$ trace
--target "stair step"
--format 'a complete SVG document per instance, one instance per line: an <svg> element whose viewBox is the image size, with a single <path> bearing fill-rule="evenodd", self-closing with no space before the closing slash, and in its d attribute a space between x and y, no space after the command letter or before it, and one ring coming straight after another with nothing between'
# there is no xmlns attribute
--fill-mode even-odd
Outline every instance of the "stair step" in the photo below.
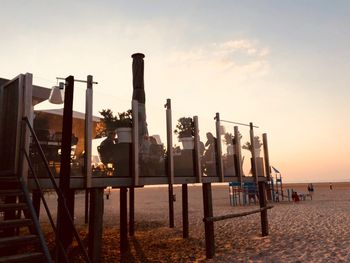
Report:
<svg viewBox="0 0 350 263"><path fill-rule="evenodd" d="M28 208L26 203L8 203L6 204L0 204L0 211L19 210L24 210Z"/></svg>
<svg viewBox="0 0 350 263"><path fill-rule="evenodd" d="M15 246L13 245L18 246L24 244L28 244L38 242L38 237L35 235L26 235L24 236L20 236L6 237L0 238L0 248L2 249L6 247Z"/></svg>
<svg viewBox="0 0 350 263"><path fill-rule="evenodd" d="M16 196L23 195L23 193L21 189L0 189L0 196Z"/></svg>
<svg viewBox="0 0 350 263"><path fill-rule="evenodd" d="M6 220L0 221L0 229L10 228L23 227L32 225L32 220L30 219L15 219L13 220Z"/></svg>
<svg viewBox="0 0 350 263"><path fill-rule="evenodd" d="M15 255L7 256L0 257L0 263L7 263L24 262L42 262L44 258L44 256L42 253L36 252L31 252L33 253L19 254Z"/></svg>
<svg viewBox="0 0 350 263"><path fill-rule="evenodd" d="M18 178L14 176L6 177L1 176L0 179L0 189L6 190L7 189L18 189L20 188L20 184Z"/></svg>

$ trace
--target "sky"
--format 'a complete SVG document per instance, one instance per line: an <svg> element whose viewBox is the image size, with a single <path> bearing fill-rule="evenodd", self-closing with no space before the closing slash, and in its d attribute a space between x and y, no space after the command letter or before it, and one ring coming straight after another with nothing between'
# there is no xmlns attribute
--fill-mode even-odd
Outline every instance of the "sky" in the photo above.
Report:
<svg viewBox="0 0 350 263"><path fill-rule="evenodd" d="M303 0L191 1L115 1L80 1L18 1L2 0L0 20L0 77L10 79L21 73L33 72L34 84L49 87L57 84L56 77L66 77L73 74L76 79L85 79L90 73L98 83L94 88L94 113L110 107L115 113L130 109L132 90L131 54L138 52L145 53L145 82L147 117L150 134L160 134L165 143L165 116L164 105L167 98L172 99L174 127L177 119L183 116L198 116L201 138L205 137L205 132L215 130L214 116L218 111L222 119L245 123L252 122L260 127L254 130L257 136L267 132L271 164L281 172L285 182L315 182L350 181L350 120L350 88L350 1ZM84 110L84 85L77 83L74 101L76 109ZM245 141L248 133L245 127L240 127ZM233 125L225 124L226 131L233 131Z"/></svg>

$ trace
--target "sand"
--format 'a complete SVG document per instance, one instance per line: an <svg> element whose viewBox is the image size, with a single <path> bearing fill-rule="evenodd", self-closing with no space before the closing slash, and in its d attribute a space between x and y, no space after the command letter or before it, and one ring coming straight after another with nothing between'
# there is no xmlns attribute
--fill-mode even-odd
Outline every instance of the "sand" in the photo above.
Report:
<svg viewBox="0 0 350 263"><path fill-rule="evenodd" d="M103 246L103 255L102 262L219 262L350 262L350 183L333 183L333 190L329 190L329 184L314 184L315 192L312 200L302 201L298 203L286 202L274 203L274 208L268 211L270 236L261 237L260 218L259 214L217 222L215 224L216 256L210 260L205 259L205 249L203 215L202 190L200 186L189 186L189 205L190 239L182 239L181 187L175 187L173 191L176 195L175 210L175 228L169 229L168 215L167 188L161 187L135 189L136 208L135 212L136 228L135 236L130 238L130 252L122 259L119 250L119 190L113 190L109 200L105 199ZM228 186L213 186L214 216L251 210L259 206L253 205L242 207L231 207L228 196ZM86 225L84 225L84 194L78 193L76 200L76 209L75 222L82 236L86 240ZM284 189L291 188L300 192L306 192L307 184L284 185ZM82 262L74 248L70 255L74 262ZM56 200L55 195L48 195L51 204ZM41 220L44 225L47 221L46 217L42 213ZM55 214L55 205L51 205Z"/></svg>

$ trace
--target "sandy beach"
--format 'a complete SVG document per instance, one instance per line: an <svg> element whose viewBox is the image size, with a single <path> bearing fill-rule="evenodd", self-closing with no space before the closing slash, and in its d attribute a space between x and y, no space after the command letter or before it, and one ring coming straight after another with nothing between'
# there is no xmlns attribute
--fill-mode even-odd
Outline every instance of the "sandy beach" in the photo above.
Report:
<svg viewBox="0 0 350 263"><path fill-rule="evenodd" d="M181 186L173 187L176 195L175 210L175 228L169 228L168 215L167 187L141 188L135 190L135 226L136 230L135 236L130 238L130 251L122 260L119 251L119 189L113 189L109 200L105 199L103 246L103 262L208 262L350 262L350 183L333 183L333 190L329 190L329 184L314 184L315 190L312 202L310 199L296 203L284 201L273 204L275 208L268 210L270 236L261 237L260 214L216 222L215 227L216 256L210 260L206 260L205 255L202 192L201 186L189 186L189 207L190 239L182 239ZM213 186L213 203L214 215L221 215L254 209L258 205L253 205L242 207L230 207L227 185ZM76 198L76 208L75 222L83 238L86 238L87 227L84 223L84 193L79 193ZM284 189L291 188L299 192L307 192L307 184L284 185ZM81 262L74 248L71 255L75 262ZM41 221L46 225L47 219L42 210ZM57 198L53 195L48 195L52 204ZM56 209L51 205L54 215Z"/></svg>

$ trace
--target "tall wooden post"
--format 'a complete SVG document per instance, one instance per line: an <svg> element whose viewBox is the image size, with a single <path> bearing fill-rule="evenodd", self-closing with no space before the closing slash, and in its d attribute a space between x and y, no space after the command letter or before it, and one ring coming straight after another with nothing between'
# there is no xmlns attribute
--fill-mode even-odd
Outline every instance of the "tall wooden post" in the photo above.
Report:
<svg viewBox="0 0 350 263"><path fill-rule="evenodd" d="M124 254L128 249L128 231L127 222L128 224L127 215L127 188L125 187L121 187L120 190L120 250L121 254Z"/></svg>
<svg viewBox="0 0 350 263"><path fill-rule="evenodd" d="M174 196L173 192L174 174L173 150L172 131L172 119L171 104L171 100L167 98L167 101L165 105L166 109L166 119L167 141L167 165L168 187L168 191L169 213L169 227L172 228L174 227Z"/></svg>
<svg viewBox="0 0 350 263"><path fill-rule="evenodd" d="M265 170L266 178L268 183L266 186L267 198L268 200L272 200L272 196L270 183L271 179L271 172L269 158L268 143L267 138L267 134L265 133L263 133L262 138L263 138L263 142L264 156Z"/></svg>
<svg viewBox="0 0 350 263"><path fill-rule="evenodd" d="M216 113L216 118L215 116L216 124L216 135L217 139L216 140L216 165L217 175L219 178L220 182L224 182L224 175L223 168L222 153L221 136L220 117L219 113Z"/></svg>
<svg viewBox="0 0 350 263"><path fill-rule="evenodd" d="M134 217L135 213L135 194L134 187L130 187L129 190L129 234L130 236L134 236L135 230L135 221Z"/></svg>
<svg viewBox="0 0 350 263"><path fill-rule="evenodd" d="M243 182L242 178L243 174L242 164L241 145L241 137L238 128L238 126L234 126L234 130L235 146L234 153L235 151L236 168L236 175L238 176L241 189L243 186Z"/></svg>
<svg viewBox="0 0 350 263"><path fill-rule="evenodd" d="M209 259L213 258L215 254L215 249L214 228L214 222L212 221L208 221L204 220L205 228L205 232L206 254L206 258ZM212 183L203 183L202 185L203 197L204 215L204 219L208 217L213 217L212 197L211 184Z"/></svg>
<svg viewBox="0 0 350 263"><path fill-rule="evenodd" d="M89 234L88 247L89 257L92 262L100 262L101 258L102 239L103 229L103 223L104 203L103 199L104 189L102 188L94 188L90 190L90 207L89 230Z"/></svg>
<svg viewBox="0 0 350 263"><path fill-rule="evenodd" d="M197 183L201 183L202 181L202 172L201 165L200 146L199 131L199 127L198 116L194 116L193 118L194 124L194 170L197 181Z"/></svg>
<svg viewBox="0 0 350 263"><path fill-rule="evenodd" d="M259 193L259 200L260 208L262 208L266 207L267 203L266 199L266 195L265 182L260 182L258 183ZM267 209L264 209L266 210L261 211L261 224L262 236L267 236L269 233L268 228L268 224Z"/></svg>
<svg viewBox="0 0 350 263"><path fill-rule="evenodd" d="M183 231L183 238L188 238L189 236L189 227L188 208L188 188L187 184L182 184L182 213Z"/></svg>
<svg viewBox="0 0 350 263"><path fill-rule="evenodd" d="M86 187L89 188L91 187L92 171L91 165L92 143L92 123L93 95L93 76L89 75L87 77L86 102L85 100L85 136L84 140L85 148L84 165L84 169L86 180Z"/></svg>
<svg viewBox="0 0 350 263"><path fill-rule="evenodd" d="M251 121L250 123L250 139L251 143L252 165L252 173L255 180L256 186L258 183L258 177L257 166L255 150L255 144L253 123Z"/></svg>
<svg viewBox="0 0 350 263"><path fill-rule="evenodd" d="M62 138L61 153L61 163L60 174L59 187L63 195L63 199L59 198L58 200L57 219L57 238L61 241L64 248L66 250L70 243L72 232L69 226L70 226L69 220L66 213L64 209L64 202L66 202L70 194L70 173L71 149L72 127L73 97L74 91L74 76L70 76L65 79L65 94L63 116ZM56 261L61 263L64 259L64 257L59 249L57 249L57 256Z"/></svg>

